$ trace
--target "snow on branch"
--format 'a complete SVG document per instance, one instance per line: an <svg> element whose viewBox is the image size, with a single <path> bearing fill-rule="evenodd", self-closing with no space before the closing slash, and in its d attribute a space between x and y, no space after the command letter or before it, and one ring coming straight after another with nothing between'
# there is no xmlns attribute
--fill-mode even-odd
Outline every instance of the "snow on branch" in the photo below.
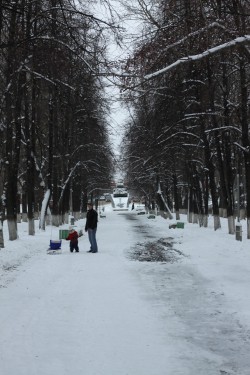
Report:
<svg viewBox="0 0 250 375"><path fill-rule="evenodd" d="M246 35L242 37L239 37L233 40L209 49L199 54L190 56L184 57L176 61L172 64L166 67L151 74L144 76L144 79L147 80L165 73L170 70L182 64L184 64L191 61L195 61L200 60L206 57L217 53L218 52L241 44L250 43L250 35Z"/></svg>
<svg viewBox="0 0 250 375"><path fill-rule="evenodd" d="M51 192L48 188L44 195L44 197L42 203L41 211L40 216L39 228L45 228L45 218L46 210L48 206L49 201Z"/></svg>
<svg viewBox="0 0 250 375"><path fill-rule="evenodd" d="M211 29L218 28L219 28L226 32L226 33L230 33L231 36L232 34L232 32L226 28L221 24L218 22L214 22L210 24L209 25L194 32L190 33L181 39L176 42L169 45L164 48L164 53L170 49L177 46L182 44L191 37L194 37L199 35L204 32L206 32Z"/></svg>
<svg viewBox="0 0 250 375"><path fill-rule="evenodd" d="M178 139L180 135L190 136L195 138L199 139L201 138L197 135L191 132L185 131L178 131L173 134L172 134L166 138L165 138L162 140L158 142L158 146L169 141L174 138L178 137Z"/></svg>
<svg viewBox="0 0 250 375"><path fill-rule="evenodd" d="M249 146L245 147L244 147L240 144L238 142L234 142L233 144L240 149L245 153L249 154Z"/></svg>
<svg viewBox="0 0 250 375"><path fill-rule="evenodd" d="M211 129L205 130L205 133L210 133L220 131L228 131L232 130L237 132L241 134L242 133L241 129L240 129L235 126L230 126L231 125L227 126L224 126Z"/></svg>
<svg viewBox="0 0 250 375"><path fill-rule="evenodd" d="M88 164L93 164L99 167L101 166L95 162L90 160L86 162L79 161L72 167L65 181L64 182L59 199L58 200L58 204L59 206L62 200L63 196L63 195L65 191L66 187L70 181L73 176L75 171L78 167L82 167L86 169L87 172L89 172Z"/></svg>
<svg viewBox="0 0 250 375"><path fill-rule="evenodd" d="M58 202L58 204L59 206L62 200L65 189L74 173L74 172L79 165L80 167L81 162L79 160L73 167L70 171L70 172L65 182L64 183L60 196Z"/></svg>
<svg viewBox="0 0 250 375"><path fill-rule="evenodd" d="M163 195L161 188L160 183L158 185L158 189L157 193L162 201L164 206L168 212L169 214L169 218L172 219L173 217L173 216L167 203Z"/></svg>
<svg viewBox="0 0 250 375"><path fill-rule="evenodd" d="M29 68L28 66L24 65L25 70L31 74L33 74L33 75L38 77L39 78L44 80L54 85L56 85L56 83L54 81L47 77L42 74L39 73Z"/></svg>

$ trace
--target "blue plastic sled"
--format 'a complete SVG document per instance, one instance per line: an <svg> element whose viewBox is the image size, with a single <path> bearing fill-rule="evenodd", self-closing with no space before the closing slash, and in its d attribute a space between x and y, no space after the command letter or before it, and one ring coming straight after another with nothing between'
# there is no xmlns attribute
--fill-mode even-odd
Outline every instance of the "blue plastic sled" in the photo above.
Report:
<svg viewBox="0 0 250 375"><path fill-rule="evenodd" d="M61 247L62 241L60 240L50 240L50 246L48 250L47 251L48 254L54 254L61 253Z"/></svg>

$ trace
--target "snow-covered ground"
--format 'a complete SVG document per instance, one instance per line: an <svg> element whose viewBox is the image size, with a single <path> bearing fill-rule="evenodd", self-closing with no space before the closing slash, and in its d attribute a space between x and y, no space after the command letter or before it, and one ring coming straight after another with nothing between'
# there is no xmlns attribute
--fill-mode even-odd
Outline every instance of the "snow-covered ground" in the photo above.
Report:
<svg viewBox="0 0 250 375"><path fill-rule="evenodd" d="M26 223L18 224L19 240L11 242L7 240L7 228L4 222L6 247L0 251L0 375L212 375L250 375L250 241L245 239L245 222L243 222L243 242L236 241L234 236L227 234L227 221L222 219L222 229L214 232L211 217L208 228L201 228L197 225L186 223L186 216L182 217L185 229L169 229L170 221L160 218L148 219L146 215L137 215L136 211L116 212L106 205L104 218L100 218L97 233L99 253L95 254L87 253L89 246L86 234L79 239L80 253L70 253L68 242L63 239L62 254L48 255L47 250L51 238L57 239L59 230L47 227L45 232L37 230L35 236L28 236ZM75 224L78 230L83 229L85 220L80 220Z"/></svg>

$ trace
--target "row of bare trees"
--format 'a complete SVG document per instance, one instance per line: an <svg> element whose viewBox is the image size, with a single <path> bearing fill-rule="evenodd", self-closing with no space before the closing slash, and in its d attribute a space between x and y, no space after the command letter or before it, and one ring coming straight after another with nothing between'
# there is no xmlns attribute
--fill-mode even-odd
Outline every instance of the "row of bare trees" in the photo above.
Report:
<svg viewBox="0 0 250 375"><path fill-rule="evenodd" d="M250 238L250 138L249 130L250 122L250 2L242 0L173 0L161 2L138 1L137 13L144 21L145 27L133 55L128 59L125 68L127 74L122 83L125 89L124 98L134 109L127 126L123 142L124 160L128 183L141 191L151 203L157 193L162 210L166 205L160 197L165 196L168 207L174 206L178 218L180 209L188 208L189 220L199 220L200 225L206 226L210 207L212 207L215 229L220 228L220 216L228 217L229 233L234 233L235 208L240 206L241 212L247 218L248 228L248 238ZM238 187L239 193L236 197L236 181L239 181Z"/></svg>
<svg viewBox="0 0 250 375"><path fill-rule="evenodd" d="M99 78L105 58L105 41L103 30L112 27L91 15L88 10L88 2L69 0L0 0L0 7L0 135L0 224L1 245L3 246L2 229L3 220L7 219L10 240L17 239L17 217L22 202L22 217L28 219L29 234L35 234L34 218L36 211L41 210L42 202L46 195L45 212L50 204L53 225L58 225L63 222L64 216L69 210L70 192L72 196L73 211L78 212L85 209L88 193L95 188L108 186L112 173L112 154L105 118L108 103L104 101L102 82Z"/></svg>

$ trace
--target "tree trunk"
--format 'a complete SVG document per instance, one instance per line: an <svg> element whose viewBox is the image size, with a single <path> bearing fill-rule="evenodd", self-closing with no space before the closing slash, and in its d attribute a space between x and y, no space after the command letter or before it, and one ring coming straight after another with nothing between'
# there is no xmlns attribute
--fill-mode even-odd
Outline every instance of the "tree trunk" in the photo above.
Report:
<svg viewBox="0 0 250 375"><path fill-rule="evenodd" d="M242 136L242 144L245 150L244 155L245 172L246 180L246 195L247 207L246 211L247 221L247 238L250 239L250 151L249 153L250 145L248 131L248 117L247 115L248 111L247 107L248 99L247 85L246 76L246 69L244 63L244 58L240 63L240 73L241 95L241 114Z"/></svg>
<svg viewBox="0 0 250 375"><path fill-rule="evenodd" d="M6 171L6 205L9 234L9 239L13 240L17 239L17 225L16 221L17 209L16 205L17 189L17 163L19 159L20 146L19 134L14 134L14 123L17 130L19 121L17 115L17 111L20 115L20 108L19 108L21 97L17 98L16 103L13 95L14 89L13 77L15 58L15 52L13 47L9 47L7 51L7 59L6 82L7 91L5 98L6 122L6 162L7 166ZM9 30L9 35L8 39L11 46L15 39L16 29L17 1L13 6L11 16ZM13 113L13 102L19 107L15 109L15 113ZM15 148L14 141L14 136L19 138L18 140L16 137L16 146L19 146L16 150Z"/></svg>
<svg viewBox="0 0 250 375"><path fill-rule="evenodd" d="M179 220L180 219L179 204L178 188L177 185L177 177L175 172L173 175L173 186L174 196L175 208L176 220Z"/></svg>
<svg viewBox="0 0 250 375"><path fill-rule="evenodd" d="M204 146L205 163L208 170L209 181L211 196L213 207L214 226L214 230L221 228L220 221L219 212L218 197L216 185L215 180L215 167L213 163L212 158L210 147L205 131L205 127L203 121L204 121L201 117L202 134ZM207 58L207 65L208 85L211 110L214 105L214 91L211 70L209 58Z"/></svg>
<svg viewBox="0 0 250 375"><path fill-rule="evenodd" d="M24 191L25 189L25 193L23 190L22 195L22 220L23 222L27 222L28 221L27 212L27 200L26 185L24 185L23 188Z"/></svg>
<svg viewBox="0 0 250 375"><path fill-rule="evenodd" d="M27 171L26 169L27 187L27 195L28 217L28 235L35 235L35 223L34 219L35 205L35 164L34 160L36 139L35 138L35 112L36 90L34 77L32 80L28 80L26 72L25 75L25 82L24 101L25 121L26 149ZM31 22L30 22L32 10L32 2L29 2L28 11L25 15L26 25L26 53L29 54L30 48L28 41L30 37L31 29ZM29 85L32 85L31 94L31 99L29 93ZM33 48L33 61L35 58L35 51ZM30 102L31 104L31 111L30 108Z"/></svg>
<svg viewBox="0 0 250 375"><path fill-rule="evenodd" d="M3 227L4 211L3 206L2 199L0 199L0 248L4 248L4 244ZM0 174L0 193L2 197L3 191L3 178Z"/></svg>

